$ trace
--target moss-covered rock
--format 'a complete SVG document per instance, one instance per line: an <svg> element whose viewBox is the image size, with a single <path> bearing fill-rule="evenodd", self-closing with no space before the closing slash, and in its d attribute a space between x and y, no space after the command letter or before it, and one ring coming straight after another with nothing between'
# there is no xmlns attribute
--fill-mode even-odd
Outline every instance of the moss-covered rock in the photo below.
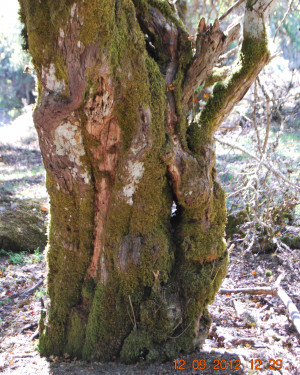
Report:
<svg viewBox="0 0 300 375"><path fill-rule="evenodd" d="M0 223L0 248L5 250L20 251L32 251L38 248L42 251L45 247L47 242L47 213L42 210L43 206L43 200L25 199L23 200L14 198L10 200L0 200L0 214L1 218Z"/></svg>

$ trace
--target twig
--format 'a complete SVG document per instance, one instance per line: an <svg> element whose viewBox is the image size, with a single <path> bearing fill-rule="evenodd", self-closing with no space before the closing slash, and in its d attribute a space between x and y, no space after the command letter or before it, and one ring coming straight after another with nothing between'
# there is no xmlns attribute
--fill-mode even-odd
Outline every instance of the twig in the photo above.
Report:
<svg viewBox="0 0 300 375"><path fill-rule="evenodd" d="M182 334L186 332L189 327L191 326L192 322L192 320L185 329L178 335L173 337L173 336L168 337L171 339L176 339L180 337L181 335L182 337Z"/></svg>
<svg viewBox="0 0 300 375"><path fill-rule="evenodd" d="M131 297L129 296L128 296L130 304L132 311L133 316L134 328L136 329L137 328L135 316L133 306L131 301Z"/></svg>
<svg viewBox="0 0 300 375"><path fill-rule="evenodd" d="M257 103L257 97L258 99L257 92L257 78L254 83L254 95L253 112L253 123L255 130L257 138L257 147L260 154L261 155L262 155L261 142L259 133L256 121Z"/></svg>
<svg viewBox="0 0 300 375"><path fill-rule="evenodd" d="M264 142L262 149L262 153L264 154L266 150L266 147L268 142L270 130L271 117L270 106L270 97L266 89L262 83L261 82L258 75L257 80L257 81L266 99L267 118L267 125Z"/></svg>
<svg viewBox="0 0 300 375"><path fill-rule="evenodd" d="M226 17L236 8L244 2L246 0L239 0L231 6L224 14L219 17L219 21L221 21Z"/></svg>
<svg viewBox="0 0 300 375"><path fill-rule="evenodd" d="M254 244L256 236L255 237L255 233L254 235L253 233L251 241L248 247L241 253L230 267L228 271L228 273L229 273L235 264L249 251L250 251ZM249 229L248 231L244 241L246 241L247 238L249 234Z"/></svg>
<svg viewBox="0 0 300 375"><path fill-rule="evenodd" d="M221 55L218 60L217 63L219 63L223 61L237 52L238 52L239 48L239 46L236 47L230 50L224 54Z"/></svg>
<svg viewBox="0 0 300 375"><path fill-rule="evenodd" d="M219 142L219 143L236 149L239 150L247 155L252 158L259 162L261 161L260 159L246 150L242 147L236 144L234 144L229 142L225 142L219 139L218 137L214 136L214 139ZM265 161L264 162L263 160L262 165L271 171L274 175L283 180L289 185L293 187L297 190L300 191L300 186L298 186L290 181L286 178L279 172L277 171Z"/></svg>
<svg viewBox="0 0 300 375"><path fill-rule="evenodd" d="M30 337L30 340L33 341L33 340L38 338L39 336L39 328L37 328L33 335Z"/></svg>
<svg viewBox="0 0 300 375"><path fill-rule="evenodd" d="M287 11L286 12L284 15L283 19L281 20L280 24L276 30L273 41L275 41L275 39L279 30L284 22L285 22L286 19L291 10L291 8L293 4L294 0L290 0Z"/></svg>

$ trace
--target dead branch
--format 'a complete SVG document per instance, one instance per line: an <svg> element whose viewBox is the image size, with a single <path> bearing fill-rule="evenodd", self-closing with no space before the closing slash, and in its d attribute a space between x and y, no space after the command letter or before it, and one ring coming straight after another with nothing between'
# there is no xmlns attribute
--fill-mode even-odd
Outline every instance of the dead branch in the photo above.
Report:
<svg viewBox="0 0 300 375"><path fill-rule="evenodd" d="M255 287L251 288L244 288L230 289L222 288L218 291L222 294L234 294L239 293L255 295L268 295L277 296L277 293L276 288L268 287Z"/></svg>
<svg viewBox="0 0 300 375"><path fill-rule="evenodd" d="M236 74L235 68L230 76L222 83L214 87L213 93L202 111L201 111L198 122L200 138L209 139L216 131L231 112L234 107L244 96L255 80L257 76L263 68L269 61L269 52L266 45L259 53L254 55L249 50L246 54L248 40L252 40L253 44L266 39L266 34L264 20L271 10L275 3L274 0L269 1L265 0L261 2L256 2L252 7L248 2L245 11L243 26L243 35L244 37L240 52L240 59L235 65L241 74ZM209 116L211 108L218 108L214 116ZM246 61L251 61L250 65ZM260 30L258 34L256 30ZM253 67L250 70L249 66Z"/></svg>
<svg viewBox="0 0 300 375"><path fill-rule="evenodd" d="M254 346L257 341L257 338L251 337L246 337L242 338L237 338L230 341L235 345L246 345L246 344Z"/></svg>
<svg viewBox="0 0 300 375"><path fill-rule="evenodd" d="M194 92L200 85L202 85L206 78L211 72L221 54L227 49L231 42L239 38L240 28L240 24L235 23L229 26L224 34L220 29L219 20L215 20L214 25L212 26L207 25L204 18L202 18L199 23L196 44L196 53L186 75L183 90L183 104L186 109L188 107L188 103Z"/></svg>
<svg viewBox="0 0 300 375"><path fill-rule="evenodd" d="M281 300L284 304L288 310L289 315L298 333L300 334L300 315L298 310L297 309L297 308L290 298L287 294L282 287L278 287L277 291L277 295Z"/></svg>
<svg viewBox="0 0 300 375"><path fill-rule="evenodd" d="M22 297L23 298L27 297L31 294L38 288L43 284L44 280L45 279L42 279L36 284L32 287L27 289L24 291L20 293L15 294L9 298L15 299L14 298Z"/></svg>
<svg viewBox="0 0 300 375"><path fill-rule="evenodd" d="M215 136L213 138L221 144L231 147L240 151L244 153L258 162L261 162L261 160L257 157L246 150L242 147L237 144L226 141L226 142L222 140ZM269 170L276 176L284 181L289 185L293 187L297 190L300 191L300 186L299 186L295 184L290 181L279 172L270 165L269 165L267 161L262 161L263 166Z"/></svg>
<svg viewBox="0 0 300 375"><path fill-rule="evenodd" d="M34 341L33 340L38 338L39 336L39 328L36 329L36 330L30 338L30 341Z"/></svg>
<svg viewBox="0 0 300 375"><path fill-rule="evenodd" d="M260 154L262 156L261 142L259 133L256 120L257 106L258 95L257 94L257 78L254 83L254 94L253 111L253 123L256 134L257 140L257 147Z"/></svg>
<svg viewBox="0 0 300 375"><path fill-rule="evenodd" d="M260 287L246 288L228 289L222 288L218 291L222 294L228 294L239 293L255 295L271 295L274 297L278 297L283 303L286 307L288 311L289 316L297 331L300 335L300 315L298 310L296 306L284 290L280 285L281 279L284 277L281 274L276 281L273 287Z"/></svg>
<svg viewBox="0 0 300 375"><path fill-rule="evenodd" d="M263 154L265 153L269 137L271 121L270 102L270 96L267 91L265 87L261 82L258 75L257 80L257 82L263 93L266 99L267 120L267 125L265 135L264 143L262 148L262 152ZM257 103L256 104L257 106Z"/></svg>
<svg viewBox="0 0 300 375"><path fill-rule="evenodd" d="M36 327L38 324L38 322L34 322L29 324L28 324L24 326L21 330L21 332L23 332L27 330L29 330Z"/></svg>

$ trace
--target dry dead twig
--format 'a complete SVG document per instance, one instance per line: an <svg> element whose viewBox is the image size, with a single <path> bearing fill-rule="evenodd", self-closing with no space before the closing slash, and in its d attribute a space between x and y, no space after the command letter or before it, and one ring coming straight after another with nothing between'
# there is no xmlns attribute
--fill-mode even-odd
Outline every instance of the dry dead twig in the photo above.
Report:
<svg viewBox="0 0 300 375"><path fill-rule="evenodd" d="M291 299L280 285L280 283L284 275L285 274L280 274L275 282L273 287L262 287L244 288L228 289L222 288L218 291L222 294L228 294L239 293L255 295L271 295L274 297L278 297L286 307L288 311L288 314L299 335L300 333L300 315L298 310L296 306Z"/></svg>

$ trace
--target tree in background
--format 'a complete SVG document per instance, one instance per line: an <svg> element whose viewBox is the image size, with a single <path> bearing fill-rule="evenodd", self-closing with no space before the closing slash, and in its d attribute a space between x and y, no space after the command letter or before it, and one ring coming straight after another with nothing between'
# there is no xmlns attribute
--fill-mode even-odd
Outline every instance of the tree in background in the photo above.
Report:
<svg viewBox="0 0 300 375"><path fill-rule="evenodd" d="M18 29L18 24L14 18L13 23L11 18L8 20L5 15L1 15L0 18L0 124L8 122L19 114L24 106L25 100L27 104L32 104L35 100L33 93L34 87L35 85L33 77L29 74L23 74L24 65L29 63L29 58L22 50L20 40L20 29Z"/></svg>
<svg viewBox="0 0 300 375"><path fill-rule="evenodd" d="M240 23L233 24L223 32L218 18L211 26L201 17L196 38L189 36L180 17L184 19L184 7L177 9L173 2L158 0L94 0L86 1L20 0L22 20L25 26L23 32L37 73L39 94L34 116L47 177L47 188L50 196L51 214L47 255L50 304L46 316L41 319L39 349L43 355L68 353L73 356L89 359L110 360L117 356L127 363L143 358L149 360L175 358L179 353L190 352L201 345L208 331L209 319L206 308L212 301L226 273L227 249L223 238L226 218L224 193L216 179L213 134L234 107L243 97L260 71L269 60L265 22L274 1L247 0L243 23L243 39L238 59L226 77L215 66L230 44L240 37ZM193 108L194 95L215 82L214 89L204 108L197 114Z"/></svg>

